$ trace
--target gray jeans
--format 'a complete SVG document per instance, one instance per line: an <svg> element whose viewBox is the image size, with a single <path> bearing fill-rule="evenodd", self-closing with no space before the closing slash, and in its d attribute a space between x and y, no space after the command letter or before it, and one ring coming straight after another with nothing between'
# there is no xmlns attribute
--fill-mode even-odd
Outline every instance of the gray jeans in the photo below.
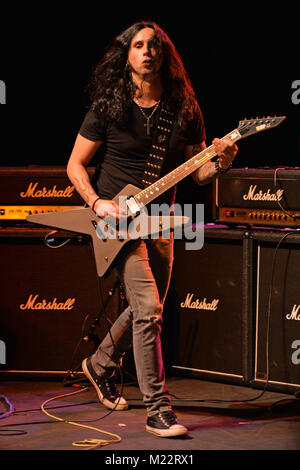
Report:
<svg viewBox="0 0 300 470"><path fill-rule="evenodd" d="M169 285L173 261L173 239L139 240L129 243L125 248L124 254L117 266L117 272L124 285L127 300L129 305L117 319L97 350L91 358L92 366L97 374L111 376L124 353L133 345L133 351L138 382L149 417L159 410L170 409L170 401L165 382L164 366L162 357L160 336L161 332L163 306Z"/></svg>

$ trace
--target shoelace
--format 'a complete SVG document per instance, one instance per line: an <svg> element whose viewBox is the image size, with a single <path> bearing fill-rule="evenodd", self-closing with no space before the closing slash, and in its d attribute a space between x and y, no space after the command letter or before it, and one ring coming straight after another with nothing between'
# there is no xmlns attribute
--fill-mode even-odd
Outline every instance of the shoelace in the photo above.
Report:
<svg viewBox="0 0 300 470"><path fill-rule="evenodd" d="M115 384L111 379L107 378L103 380L106 386L106 396L108 397L117 398L121 396L115 385Z"/></svg>
<svg viewBox="0 0 300 470"><path fill-rule="evenodd" d="M173 413L169 411L165 411L163 412L159 412L159 416L164 425L168 427L169 426L177 423L176 419Z"/></svg>

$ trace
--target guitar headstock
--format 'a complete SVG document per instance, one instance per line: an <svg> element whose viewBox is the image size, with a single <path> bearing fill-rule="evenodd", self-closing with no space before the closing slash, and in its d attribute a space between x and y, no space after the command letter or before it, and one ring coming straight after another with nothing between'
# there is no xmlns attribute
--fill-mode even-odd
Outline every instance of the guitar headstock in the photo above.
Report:
<svg viewBox="0 0 300 470"><path fill-rule="evenodd" d="M257 133L266 130L271 129L278 126L287 116L283 116L277 117L278 116L270 117L271 116L264 118L259 118L239 121L238 130L242 137L246 137Z"/></svg>

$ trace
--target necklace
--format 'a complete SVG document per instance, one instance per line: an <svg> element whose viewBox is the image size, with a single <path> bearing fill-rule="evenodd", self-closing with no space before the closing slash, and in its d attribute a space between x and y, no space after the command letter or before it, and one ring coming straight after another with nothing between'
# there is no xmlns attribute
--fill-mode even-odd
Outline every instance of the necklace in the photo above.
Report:
<svg viewBox="0 0 300 470"><path fill-rule="evenodd" d="M137 104L141 112L145 118L146 120L146 124L144 124L144 127L146 127L146 130L147 136L150 136L150 128L153 127L153 124L150 123L150 121L152 117L156 111L160 103L160 99L157 103L149 116L147 116L141 107L137 102Z"/></svg>

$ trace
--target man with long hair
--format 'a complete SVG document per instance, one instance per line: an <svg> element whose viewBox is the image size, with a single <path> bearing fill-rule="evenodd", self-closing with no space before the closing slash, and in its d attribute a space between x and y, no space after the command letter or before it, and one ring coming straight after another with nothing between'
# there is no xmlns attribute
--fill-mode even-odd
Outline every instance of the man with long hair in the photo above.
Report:
<svg viewBox="0 0 300 470"><path fill-rule="evenodd" d="M141 21L129 27L119 35L103 58L95 68L90 83L92 104L79 131L67 168L68 176L85 201L100 217L113 216L118 220L121 215L120 207L114 198L128 183L143 189L146 185L145 172L155 131L158 126L158 117L164 108L173 121L161 171L164 175L205 148L205 131L202 114L181 58L167 34L155 23ZM95 353L82 362L83 371L95 387L100 401L109 409L126 410L129 406L117 389L114 380L114 374L121 358L132 344L137 378L147 412L146 430L160 437L169 437L187 434L187 429L178 423L171 405L166 385L160 338L163 306L169 285L173 258L173 239L158 238L131 241L125 246L115 267L125 289L128 306L119 316ZM191 175L198 184L205 184L229 168L237 151L236 144L216 138L213 143L219 157L216 163L208 162ZM92 186L86 168L101 145L102 155L98 167L96 182ZM159 202L167 202L170 206L174 203L176 188L174 187L160 196Z"/></svg>

